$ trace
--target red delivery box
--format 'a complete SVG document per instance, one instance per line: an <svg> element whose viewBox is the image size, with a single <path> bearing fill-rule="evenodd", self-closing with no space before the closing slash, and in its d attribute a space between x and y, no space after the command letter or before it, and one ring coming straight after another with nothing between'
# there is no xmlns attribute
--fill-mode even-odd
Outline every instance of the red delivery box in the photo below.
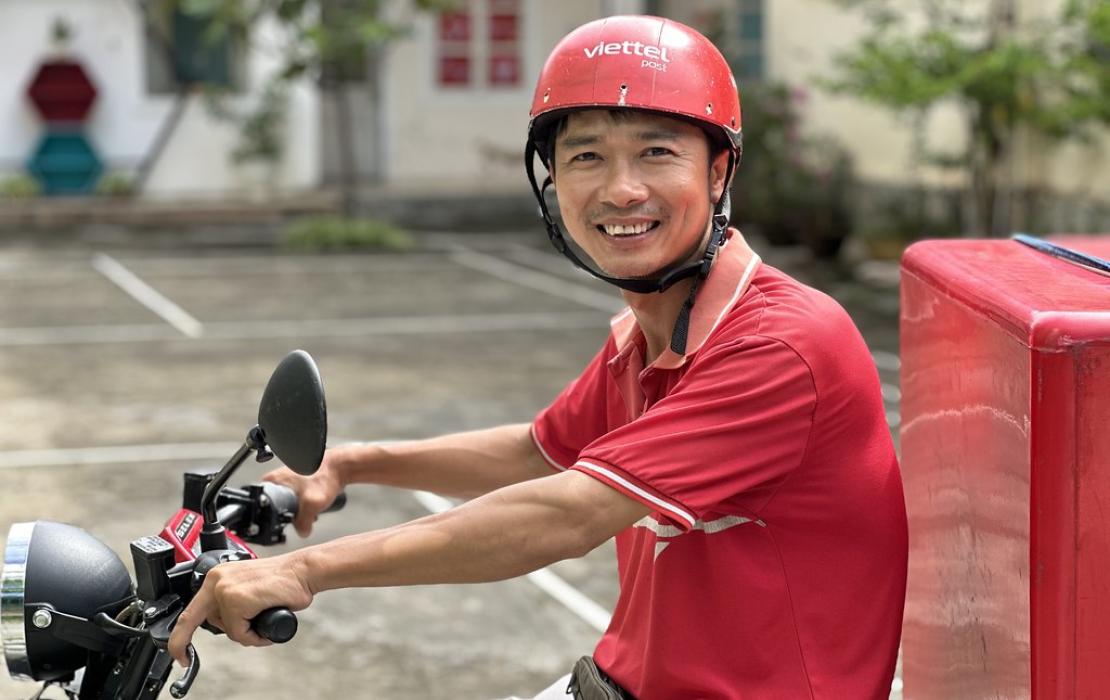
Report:
<svg viewBox="0 0 1110 700"><path fill-rule="evenodd" d="M901 450L910 532L909 577L903 639L904 695L907 700L999 698L1110 698L1110 275L1010 240L943 240L921 242L908 249L902 263L901 311L902 403ZM1073 237L1054 240L1071 249L1110 259L1109 237Z"/></svg>

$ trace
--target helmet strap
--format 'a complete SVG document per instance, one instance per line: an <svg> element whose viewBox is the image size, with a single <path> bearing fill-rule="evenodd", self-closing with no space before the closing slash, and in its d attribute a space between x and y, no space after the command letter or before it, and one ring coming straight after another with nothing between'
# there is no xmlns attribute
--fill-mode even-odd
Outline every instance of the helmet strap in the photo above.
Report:
<svg viewBox="0 0 1110 700"><path fill-rule="evenodd" d="M576 266L595 277L620 288L636 293L663 292L677 282L698 274L707 274L712 260L710 249L715 253L721 242L728 225L730 208L729 203L728 185L734 168L735 154L730 153L726 171L724 191L714 210L713 219L713 229L706 255L696 261L684 264L665 272L661 271L650 277L640 278L627 278L608 276L583 262L565 239L560 227L552 218L544 196L547 188L554 183L549 174L541 185L538 181L534 169L534 157L537 152L535 141L529 137L525 151L525 169L539 207L550 240L554 248L566 257Z"/></svg>
<svg viewBox="0 0 1110 700"><path fill-rule="evenodd" d="M686 349L690 317L695 298L702 281L708 276L717 253L725 238L730 218L730 197L728 189L737 160L735 152L730 151L724 181L723 191L714 208L709 240L700 259L647 278L624 278L608 276L583 262L575 253L564 237L560 227L552 218L544 196L547 188L554 183L549 174L540 185L534 171L534 158L537 152L535 141L530 134L525 151L525 168L536 199L552 245L575 265L597 278L623 289L636 293L663 292L679 281L691 277L696 277L676 320L671 339L670 347L675 354L684 355Z"/></svg>

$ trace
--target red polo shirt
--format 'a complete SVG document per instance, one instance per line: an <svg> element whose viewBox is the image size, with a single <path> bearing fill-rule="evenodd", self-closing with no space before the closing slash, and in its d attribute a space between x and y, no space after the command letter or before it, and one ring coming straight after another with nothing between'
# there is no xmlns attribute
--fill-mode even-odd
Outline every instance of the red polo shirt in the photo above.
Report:
<svg viewBox="0 0 1110 700"><path fill-rule="evenodd" d="M867 347L849 317L835 301L762 263L734 231L697 297L685 356L668 351L644 368L644 338L629 310L613 318L611 338L590 364L533 423L533 438L553 468L580 470L652 508L653 513L616 537L621 591L612 622L594 652L599 666L640 700L727 698L791 700L796 698L869 699L889 696L900 634L906 582L907 534L901 479L885 417L877 373Z"/></svg>

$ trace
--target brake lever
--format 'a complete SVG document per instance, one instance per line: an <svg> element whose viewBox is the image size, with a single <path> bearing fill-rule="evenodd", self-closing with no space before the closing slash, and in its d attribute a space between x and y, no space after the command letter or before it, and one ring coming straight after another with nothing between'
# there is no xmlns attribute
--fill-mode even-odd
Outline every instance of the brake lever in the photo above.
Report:
<svg viewBox="0 0 1110 700"><path fill-rule="evenodd" d="M168 594L148 604L143 611L143 618L148 627L148 633L157 648L163 650L168 649L168 642L173 628L184 607L180 598L177 594Z"/></svg>
<svg viewBox="0 0 1110 700"><path fill-rule="evenodd" d="M173 698L182 698L187 694L199 672L200 666L199 656L197 653L193 644L189 643L186 648L189 664L181 678L173 683L170 688L170 693Z"/></svg>
<svg viewBox="0 0 1110 700"><path fill-rule="evenodd" d="M167 651L169 638L180 615L184 610L180 597L175 594L169 594L149 604L143 611L144 620L149 624L149 635L155 647L163 652ZM193 644L189 643L186 649L188 664L181 678L171 684L170 693L174 698L182 698L187 694L199 672L200 660Z"/></svg>

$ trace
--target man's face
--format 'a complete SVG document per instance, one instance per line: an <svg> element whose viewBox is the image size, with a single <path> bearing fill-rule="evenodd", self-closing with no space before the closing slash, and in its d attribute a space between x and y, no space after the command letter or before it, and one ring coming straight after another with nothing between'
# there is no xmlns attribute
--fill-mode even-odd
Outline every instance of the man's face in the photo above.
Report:
<svg viewBox="0 0 1110 700"><path fill-rule="evenodd" d="M698 245L707 234L712 205L722 194L728 152L722 152L710 164L708 137L698 128L683 121L648 113L632 113L618 120L605 109L572 113L556 140L553 177L564 224L573 239L607 275L622 277L646 277L675 262L682 262L699 251Z"/></svg>

